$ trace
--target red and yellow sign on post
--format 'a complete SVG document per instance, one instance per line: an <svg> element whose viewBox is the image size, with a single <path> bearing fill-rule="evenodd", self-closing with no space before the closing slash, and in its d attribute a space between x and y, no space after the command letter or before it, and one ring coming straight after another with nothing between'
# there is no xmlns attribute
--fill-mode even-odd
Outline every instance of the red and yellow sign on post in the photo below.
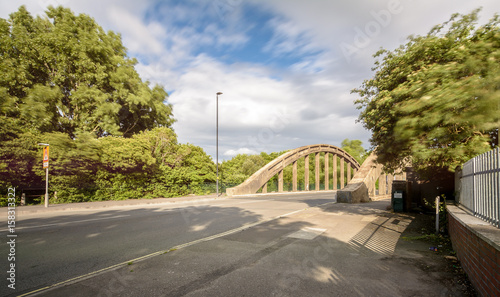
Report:
<svg viewBox="0 0 500 297"><path fill-rule="evenodd" d="M49 146L45 146L43 149L43 168L48 168L49 166Z"/></svg>

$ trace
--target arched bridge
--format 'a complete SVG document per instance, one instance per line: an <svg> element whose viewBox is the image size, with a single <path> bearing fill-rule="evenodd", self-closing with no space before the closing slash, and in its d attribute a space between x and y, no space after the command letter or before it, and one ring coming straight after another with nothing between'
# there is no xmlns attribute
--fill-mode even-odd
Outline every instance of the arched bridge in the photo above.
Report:
<svg viewBox="0 0 500 297"><path fill-rule="evenodd" d="M376 157L374 153L368 157L362 166L350 155L345 151L335 146L326 144L317 144L302 147L289 151L269 163L256 172L241 184L235 187L226 189L226 194L230 196L237 195L253 194L262 189L262 193L267 193L267 184L270 179L278 174L278 192L283 192L284 176L283 172L286 167L292 165L292 192L297 192L297 174L298 160L304 157L304 191L315 190L320 191L320 154L324 152L324 178L325 190L337 190L337 184L341 185L337 195L339 202L355 203L369 201L369 197L377 195L383 196L391 193L391 187L394 176L384 174L382 165L375 163ZM309 189L310 182L309 169L309 157L314 154L315 160L314 173L315 189ZM330 184L329 179L331 175L333 182L333 189L330 189ZM330 165L330 155L332 155L332 168ZM330 167L333 171L330 175L329 171ZM376 188L378 185L378 192Z"/></svg>
<svg viewBox="0 0 500 297"><path fill-rule="evenodd" d="M283 192L283 171L286 166L293 165L293 170L292 185L293 192L297 192L297 164L299 159L304 158L304 187L306 191L309 190L309 155L315 154L315 190L319 190L320 180L319 182L320 172L320 153L325 153L324 160L325 185L329 185L329 163L329 155L333 154L333 171L332 175L333 181L333 189L335 190L339 181L342 188L347 180L348 183L352 177L352 173L357 171L361 166L353 157L343 150L333 145L321 144L314 145L304 146L290 151L280 156L266 165L255 173L244 182L238 186L233 188L228 188L225 192L229 195L239 195L256 193L261 187L263 193L267 193L267 182L278 173L278 191ZM340 158L340 176L337 176L337 158ZM344 175L345 168L347 164L347 171Z"/></svg>

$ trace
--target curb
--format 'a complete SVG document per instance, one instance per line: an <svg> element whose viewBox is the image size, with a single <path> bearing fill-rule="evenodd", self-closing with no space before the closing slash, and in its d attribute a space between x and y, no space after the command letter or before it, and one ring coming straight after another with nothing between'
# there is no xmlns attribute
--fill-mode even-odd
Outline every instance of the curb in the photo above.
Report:
<svg viewBox="0 0 500 297"><path fill-rule="evenodd" d="M142 206L151 205L171 204L175 203L182 204L186 204L207 201L227 199L229 196L223 196L217 197L214 195L213 197L207 196L199 196L199 198L195 196L178 197L168 198L144 199L117 200L101 201L76 203L60 204L53 204L46 208L42 205L28 206L16 206L16 214L27 214L44 213L66 211L82 210L99 209L103 209L117 207ZM162 199L160 201L155 199Z"/></svg>

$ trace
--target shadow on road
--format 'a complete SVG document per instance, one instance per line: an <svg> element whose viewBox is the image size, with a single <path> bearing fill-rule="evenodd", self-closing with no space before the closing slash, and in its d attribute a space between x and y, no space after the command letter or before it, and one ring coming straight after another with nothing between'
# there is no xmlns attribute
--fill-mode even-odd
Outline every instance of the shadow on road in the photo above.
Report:
<svg viewBox="0 0 500 297"><path fill-rule="evenodd" d="M388 201L377 201L364 204L328 204L322 207L309 209L181 248L177 250L168 250L173 246L209 236L262 220L262 216L238 207L195 206L172 209L152 208L101 212L97 215L64 216L43 220L26 220L25 224L40 225L63 223L70 219L83 222L69 228L55 227L42 227L24 230L21 235L25 260L19 262L27 273L19 278L19 284L29 284L20 293L70 278L68 271L76 270L73 275L82 275L84 271L92 271L159 250L168 251L163 254L124 266L45 293L40 296L285 296L471 296L456 288L455 276L443 269L442 257L428 250L427 243L409 241L405 239L419 230L418 214L392 213L386 210ZM51 280L44 280L40 277L47 271L30 265L38 262L42 265L51 265L56 277ZM93 260L95 249L106 250L103 255ZM294 236L297 232L314 233L311 237ZM64 268L72 258L79 258L78 262ZM327 198L318 198L310 205L318 205L318 199L330 202ZM105 219L96 221L89 220L96 217ZM74 242L65 246L63 240ZM40 256L54 253L53 257ZM69 251L70 246L77 247Z"/></svg>
<svg viewBox="0 0 500 297"><path fill-rule="evenodd" d="M88 213L66 212L50 217L20 219L17 223L16 254L16 291L9 289L5 278L1 281L0 296L16 295L47 286L140 257L160 251L167 251L174 246L217 234L240 226L261 220L261 216L237 207L193 206L169 209L158 207L145 207L137 209L126 209L94 211ZM1 245L0 253L8 255L7 245Z"/></svg>

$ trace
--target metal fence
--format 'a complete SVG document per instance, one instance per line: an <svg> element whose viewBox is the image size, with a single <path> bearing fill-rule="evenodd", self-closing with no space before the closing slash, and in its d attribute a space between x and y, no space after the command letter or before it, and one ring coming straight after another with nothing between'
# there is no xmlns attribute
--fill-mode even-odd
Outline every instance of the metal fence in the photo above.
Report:
<svg viewBox="0 0 500 297"><path fill-rule="evenodd" d="M500 147L476 157L468 161L464 164L461 179L459 201L460 204L472 212L475 216L484 220L495 226L500 228Z"/></svg>

